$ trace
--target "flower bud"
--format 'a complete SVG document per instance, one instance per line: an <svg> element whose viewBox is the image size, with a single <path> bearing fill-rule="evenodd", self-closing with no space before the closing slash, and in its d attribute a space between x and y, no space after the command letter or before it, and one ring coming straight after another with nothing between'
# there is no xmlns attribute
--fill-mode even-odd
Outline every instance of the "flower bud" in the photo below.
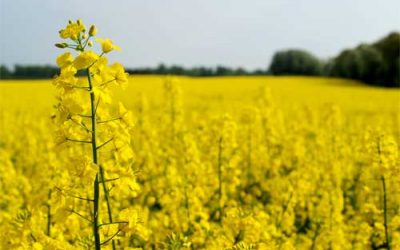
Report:
<svg viewBox="0 0 400 250"><path fill-rule="evenodd" d="M82 39L86 39L87 37L86 33L85 35L84 33L82 36Z"/></svg>
<svg viewBox="0 0 400 250"><path fill-rule="evenodd" d="M66 43L57 43L54 45L58 48L59 48L63 49L67 47L69 45Z"/></svg>
<svg viewBox="0 0 400 250"><path fill-rule="evenodd" d="M97 30L95 26L96 25L92 25L90 28L89 33L90 36L95 36L97 32Z"/></svg>
<svg viewBox="0 0 400 250"><path fill-rule="evenodd" d="M89 41L88 44L89 47L92 47L93 46L93 42L91 41Z"/></svg>

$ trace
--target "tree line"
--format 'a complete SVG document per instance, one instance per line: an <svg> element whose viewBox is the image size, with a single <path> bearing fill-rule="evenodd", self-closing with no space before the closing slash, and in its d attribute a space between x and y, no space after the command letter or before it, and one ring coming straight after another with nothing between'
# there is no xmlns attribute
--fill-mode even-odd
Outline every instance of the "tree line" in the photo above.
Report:
<svg viewBox="0 0 400 250"><path fill-rule="evenodd" d="M400 87L400 33L394 32L376 42L371 44L361 44L354 48L343 50L340 54L333 58L326 60L322 60L307 51L301 50L289 50L277 52L273 57L269 70L272 75L298 75L325 76L345 78L358 80L368 84L389 87Z"/></svg>
<svg viewBox="0 0 400 250"><path fill-rule="evenodd" d="M200 77L215 76L228 76L251 75L269 75L269 71L260 69L252 71L241 68L232 68L223 66L209 67L200 67L186 68L176 65L169 66L164 64L160 64L156 67L127 68L126 67L126 72L130 74L137 75L175 75L196 76ZM1 64L0 69L0 79L40 79L51 78L58 74L59 74L59 68L51 65L16 65L13 71Z"/></svg>
<svg viewBox="0 0 400 250"><path fill-rule="evenodd" d="M368 84L389 87L400 87L400 33L394 32L376 42L371 44L361 44L354 48L344 50L338 55L330 59L323 60L304 50L293 49L275 52L270 65L267 69L248 70L241 68L232 68L223 66L209 67L201 67L185 68L181 66L160 64L156 67L129 68L125 70L130 74L181 75L202 77L213 76L265 75L297 75L338 77L359 80ZM16 65L12 71L2 64L0 67L0 79L33 79L50 78L59 73L59 69L51 65Z"/></svg>

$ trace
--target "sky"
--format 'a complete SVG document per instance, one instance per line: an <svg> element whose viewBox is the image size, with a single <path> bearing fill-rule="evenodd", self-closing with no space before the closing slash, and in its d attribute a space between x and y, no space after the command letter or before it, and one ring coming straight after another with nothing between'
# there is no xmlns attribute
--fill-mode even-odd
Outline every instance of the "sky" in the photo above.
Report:
<svg viewBox="0 0 400 250"><path fill-rule="evenodd" d="M345 48L353 47L362 42L373 42L393 31L400 31L400 1L394 0L170 0L0 0L0 63L11 67L16 64L55 64L55 58L62 52L54 47L54 43L62 41L58 36L58 30L64 27L69 19L82 19L87 27L94 23L98 28L98 37L110 38L123 49L111 55L111 60L121 62L127 67L155 66L162 62L168 65L175 64L187 67L224 65L231 67L243 67L247 69L267 68L275 51L291 48L305 49L322 58L331 58Z"/></svg>

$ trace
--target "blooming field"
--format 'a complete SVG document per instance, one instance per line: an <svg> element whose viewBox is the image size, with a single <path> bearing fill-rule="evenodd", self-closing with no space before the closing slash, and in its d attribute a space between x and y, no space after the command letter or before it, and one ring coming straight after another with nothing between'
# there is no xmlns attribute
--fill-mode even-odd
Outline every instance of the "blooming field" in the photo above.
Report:
<svg viewBox="0 0 400 250"><path fill-rule="evenodd" d="M343 80L293 77L181 78L140 76L129 78L128 88L116 91L112 98L122 102L132 113L134 127L129 131L132 153L119 155L129 160L128 169L134 175L110 190L114 217L129 221L130 230L107 223L106 204L100 207L101 215L99 219L104 225L100 235L103 241L118 232L113 241L117 249L141 248L148 249L370 249L387 248L400 249L400 180L398 148L399 140L399 91L366 87ZM89 249L93 246L90 208L91 189L80 188L80 193L73 192L71 187L92 182L91 171L84 160L70 155L85 152L86 145L76 145L77 149L65 153L56 145L54 120L56 93L50 81L2 81L0 85L0 228L2 249ZM116 166L104 164L111 177ZM103 249L113 248L111 242L104 242Z"/></svg>

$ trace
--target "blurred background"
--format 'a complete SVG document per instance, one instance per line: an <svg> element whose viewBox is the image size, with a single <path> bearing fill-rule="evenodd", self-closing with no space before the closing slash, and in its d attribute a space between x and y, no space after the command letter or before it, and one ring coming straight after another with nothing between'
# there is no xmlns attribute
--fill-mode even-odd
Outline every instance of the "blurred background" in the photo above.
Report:
<svg viewBox="0 0 400 250"><path fill-rule="evenodd" d="M228 0L175 0L165 1L161 0L141 1L120 0L110 1L87 1L71 0L62 2L49 0L1 0L0 25L2 37L0 41L0 77L4 79L15 78L20 79L49 78L58 72L54 61L58 51L53 44L60 41L57 31L64 27L69 19L81 19L88 25L95 24L100 28L98 36L111 39L123 48L123 53L110 55L111 59L116 58L126 66L128 72L132 74L164 74L200 76L253 75L297 75L328 76L355 79L370 84L391 87L399 87L400 2L395 0L376 1L372 0L341 0L333 1L305 0L301 1L283 0L254 0L250 1Z"/></svg>

